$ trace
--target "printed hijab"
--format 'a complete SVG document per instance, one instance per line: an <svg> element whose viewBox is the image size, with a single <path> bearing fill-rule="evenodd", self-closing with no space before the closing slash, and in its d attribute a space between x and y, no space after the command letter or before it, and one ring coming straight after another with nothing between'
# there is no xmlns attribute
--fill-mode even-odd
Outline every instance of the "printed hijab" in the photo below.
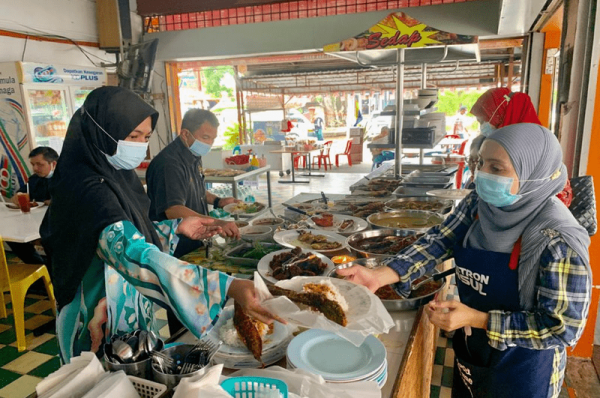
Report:
<svg viewBox="0 0 600 398"><path fill-rule="evenodd" d="M533 291L536 280L534 276L539 266L539 259L556 231L560 234L569 246L589 265L589 256L588 249L590 240L586 230L579 225L566 206L554 196L563 189L567 176L567 170L562 161L562 150L556 137L544 127L534 124L515 124L496 131L487 138L500 144L507 151L520 182L519 194L523 195L517 202L509 206L498 208L479 200L477 212L480 221L474 223L467 236L466 243L473 248L506 253L510 253L516 241L522 236L522 246L519 262L519 281L522 305L527 309L533 304Z"/></svg>
<svg viewBox="0 0 600 398"><path fill-rule="evenodd" d="M74 115L70 121L63 147L50 187L52 201L40 229L43 245L51 261L52 277L59 308L71 302L87 270L91 264L97 249L99 236L103 229L116 222L127 220L133 223L149 242L161 247L160 241L148 216L150 202L139 179L133 170L117 170L109 164L104 154L115 154L118 140L123 140L146 118L151 117L153 129L159 114L132 91L118 87L101 87L90 93L82 107Z"/></svg>

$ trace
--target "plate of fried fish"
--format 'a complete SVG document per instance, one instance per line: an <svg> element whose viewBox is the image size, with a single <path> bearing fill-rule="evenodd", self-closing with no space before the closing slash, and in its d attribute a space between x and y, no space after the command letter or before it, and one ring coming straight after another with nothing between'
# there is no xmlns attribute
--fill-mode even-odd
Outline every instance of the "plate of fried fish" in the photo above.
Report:
<svg viewBox="0 0 600 398"><path fill-rule="evenodd" d="M334 263L328 258L322 254L298 247L291 249L286 249L273 252L266 254L258 263L257 270L264 279L272 283L275 283L280 280L289 279L296 276L316 276L325 275L331 272L335 269Z"/></svg>
<svg viewBox="0 0 600 398"><path fill-rule="evenodd" d="M275 242L283 246L291 248L299 247L305 249L315 251L319 253L330 253L338 251L345 248L346 237L336 233L328 231L308 229L300 229L296 230L286 230L275 233L273 238Z"/></svg>

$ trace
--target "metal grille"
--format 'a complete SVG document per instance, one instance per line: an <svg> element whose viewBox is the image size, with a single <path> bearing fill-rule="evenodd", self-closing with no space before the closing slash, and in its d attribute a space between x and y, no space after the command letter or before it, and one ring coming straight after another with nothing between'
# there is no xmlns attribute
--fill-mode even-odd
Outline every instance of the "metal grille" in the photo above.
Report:
<svg viewBox="0 0 600 398"><path fill-rule="evenodd" d="M382 10L466 2L475 0L302 0L255 6L241 7L201 12L194 12L179 14L152 16L144 18L146 32L154 32L175 31L210 27L256 23L284 20L310 18L335 15L361 13Z"/></svg>

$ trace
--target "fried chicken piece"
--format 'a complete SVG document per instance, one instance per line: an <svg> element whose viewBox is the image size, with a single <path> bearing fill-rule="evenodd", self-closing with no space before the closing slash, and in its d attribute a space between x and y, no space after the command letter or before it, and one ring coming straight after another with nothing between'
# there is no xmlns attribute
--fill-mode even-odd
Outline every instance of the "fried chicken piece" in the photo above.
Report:
<svg viewBox="0 0 600 398"><path fill-rule="evenodd" d="M236 302L234 302L234 311L233 322L239 336L242 341L250 351L256 360L260 362L264 366L261 358L262 356L262 340L259 332L253 320L245 313L240 305Z"/></svg>
<svg viewBox="0 0 600 398"><path fill-rule="evenodd" d="M275 286L268 286L269 291L275 296L285 296L294 302L306 305L321 313L330 320L342 326L347 326L347 321L346 315L338 302L327 299L324 294L314 293L297 292Z"/></svg>

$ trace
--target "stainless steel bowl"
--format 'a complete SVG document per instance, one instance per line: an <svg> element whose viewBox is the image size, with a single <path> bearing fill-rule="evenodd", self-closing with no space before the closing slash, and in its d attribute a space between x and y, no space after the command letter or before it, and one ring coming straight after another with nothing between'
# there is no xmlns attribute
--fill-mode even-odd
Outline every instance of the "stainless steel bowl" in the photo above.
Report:
<svg viewBox="0 0 600 398"><path fill-rule="evenodd" d="M450 200L440 199L435 197L429 196L413 196L411 197L404 197L387 201L385 203L386 211L391 211L408 210L410 209L404 209L398 208L399 205L408 202L417 202L440 203L440 210L434 212L442 214L446 214L450 212L454 203Z"/></svg>
<svg viewBox="0 0 600 398"><path fill-rule="evenodd" d="M443 277L441 286L433 292L427 295L414 298L410 298L394 300L381 300L383 304L388 311L406 311L418 309L421 306L429 302L434 298L436 293L437 293L443 289L446 283L446 279ZM435 274L441 272L435 269L429 275Z"/></svg>
<svg viewBox="0 0 600 398"><path fill-rule="evenodd" d="M111 349L109 344L105 344L104 363L104 368L108 371L117 372L115 371L123 370L128 375L139 377L145 379L150 379L152 375L152 358L150 357L144 360L136 362L123 364L115 362L114 360L107 355L106 351ZM162 340L158 340L156 351L159 351L163 349L164 343Z"/></svg>
<svg viewBox="0 0 600 398"><path fill-rule="evenodd" d="M416 232L411 230L378 229L353 234L347 238L345 243L353 255L362 258L366 258L385 259L394 255L386 254L371 253L360 249L356 247L356 244L364 239L383 236L398 236L402 237L416 235Z"/></svg>
<svg viewBox="0 0 600 398"><path fill-rule="evenodd" d="M433 292L427 295L414 298L410 298L393 300L388 300L380 299L384 306L389 311L408 311L416 309L432 300L435 296L435 294L443 289L446 283L446 279L443 278L441 286ZM347 263L341 265L327 274L327 277L342 278L336 274L336 269L344 268L348 268L354 265L360 265L369 268L378 268L381 264L381 259L368 258L370 259L363 258ZM431 275L441 272L435 269L427 275Z"/></svg>
<svg viewBox="0 0 600 398"><path fill-rule="evenodd" d="M166 385L168 390L172 390L184 378L196 376L205 372L206 368L202 368L191 373L181 374L167 374L162 372L156 364L151 365L152 374L154 381ZM160 352L171 358L177 363L182 363L187 353L193 348L194 344L178 344L165 349Z"/></svg>
<svg viewBox="0 0 600 398"><path fill-rule="evenodd" d="M444 219L442 215L435 212L416 210L401 210L397 211L392 211L375 213L367 217L367 221L373 229L386 229L411 230L420 233L424 233L432 227L442 222ZM393 227L381 225L379 222L384 219L397 218L399 222L409 217L412 218L417 218L425 223L418 222L420 223L409 224L405 227Z"/></svg>

